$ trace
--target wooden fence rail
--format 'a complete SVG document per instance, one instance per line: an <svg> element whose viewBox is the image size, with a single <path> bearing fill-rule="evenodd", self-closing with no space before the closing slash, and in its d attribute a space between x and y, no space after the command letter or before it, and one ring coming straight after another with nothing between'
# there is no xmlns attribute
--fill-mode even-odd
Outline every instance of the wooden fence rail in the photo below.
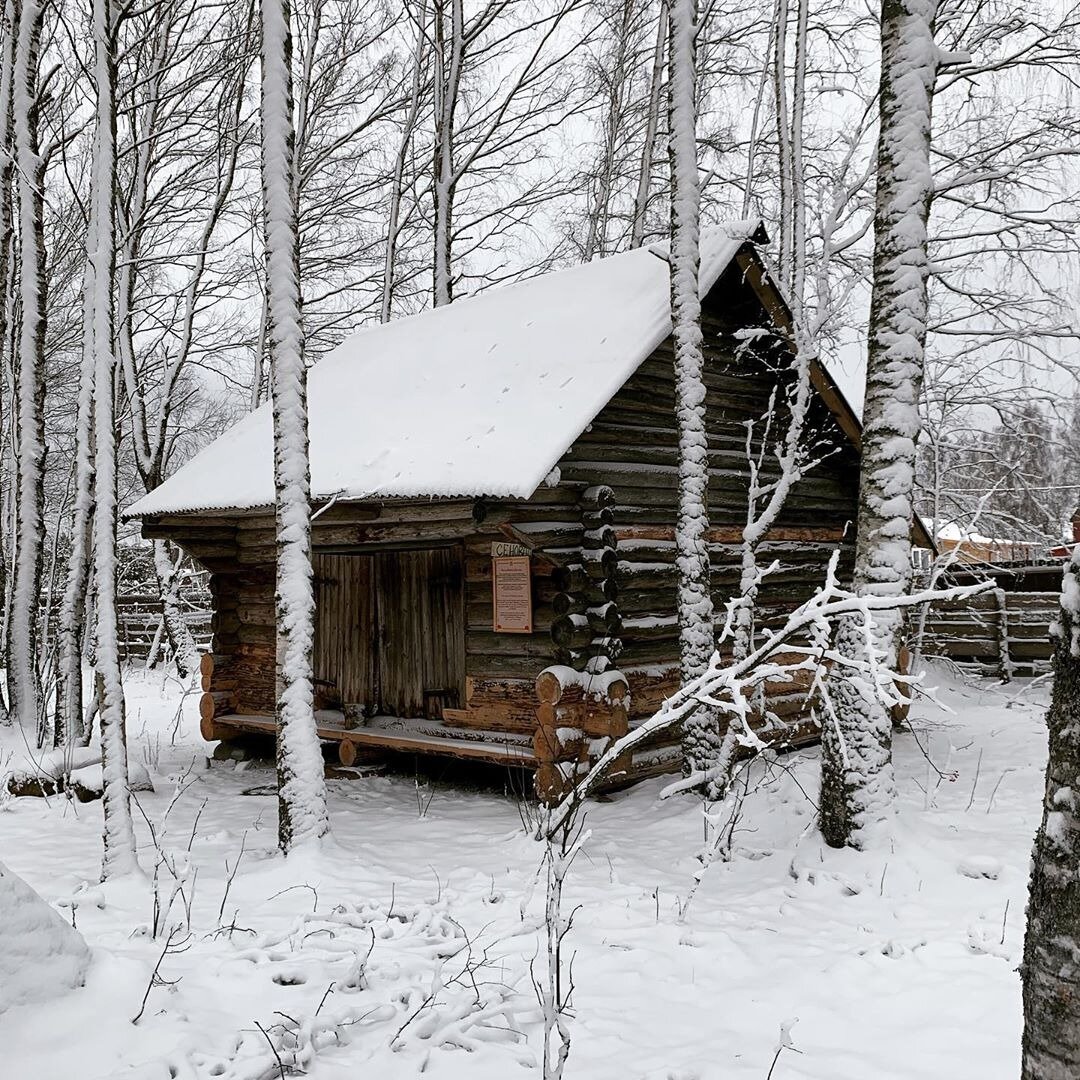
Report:
<svg viewBox="0 0 1080 1080"><path fill-rule="evenodd" d="M1050 629L1058 614L1059 594L1055 592L1008 592L999 589L960 601L933 605L928 613L922 647L923 655L948 658L963 669L977 674L994 676L1007 680L1013 677L1029 677L1050 672L1053 652Z"/></svg>
<svg viewBox="0 0 1080 1080"><path fill-rule="evenodd" d="M117 597L118 634L122 660L145 660L159 632L161 621L161 601L156 595L126 595ZM211 639L211 615L208 601L205 605L186 602L181 600L182 616L191 631L200 652L209 651Z"/></svg>

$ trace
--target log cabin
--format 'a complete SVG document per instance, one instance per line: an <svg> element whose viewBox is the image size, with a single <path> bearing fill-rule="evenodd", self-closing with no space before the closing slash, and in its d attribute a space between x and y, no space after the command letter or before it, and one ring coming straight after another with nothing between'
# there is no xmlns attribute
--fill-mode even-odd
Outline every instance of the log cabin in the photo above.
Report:
<svg viewBox="0 0 1080 1080"><path fill-rule="evenodd" d="M347 766L374 751L440 755L532 770L539 795L551 799L612 740L652 713L677 684L679 655L674 566L677 448L667 249L661 245L620 254L488 292L402 320L362 330L313 365L308 379L315 595L314 673L318 730ZM208 569L213 603L213 648L203 659L202 733L209 742L275 729L275 553L272 416L267 403L249 414L126 512L149 538L168 538ZM757 247L766 238L758 221L705 229L700 273L706 372L712 586L719 611L736 589L748 485L747 424L759 440L770 401L793 358L792 317ZM857 497L860 421L823 365L813 363L811 427L822 448L820 464L798 484L762 548L762 559L780 563L761 591L759 618L777 617L811 594L835 548L850 554ZM617 774L625 782L679 768L677 736L637 750ZM777 695L769 704L773 715L797 715L806 702Z"/></svg>

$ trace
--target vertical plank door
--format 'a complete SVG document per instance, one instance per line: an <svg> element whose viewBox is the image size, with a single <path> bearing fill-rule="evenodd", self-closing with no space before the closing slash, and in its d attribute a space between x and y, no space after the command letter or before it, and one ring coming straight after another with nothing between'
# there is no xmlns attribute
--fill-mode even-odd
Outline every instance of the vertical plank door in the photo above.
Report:
<svg viewBox="0 0 1080 1080"><path fill-rule="evenodd" d="M339 708L347 703L374 706L377 700L376 648L374 639L375 621L373 556L365 555L315 553L312 558L316 590L316 611L313 661L317 704Z"/></svg>
<svg viewBox="0 0 1080 1080"><path fill-rule="evenodd" d="M380 712L403 717L441 715L441 706L459 707L464 701L465 657L464 558L461 546L379 553L374 556L375 576L375 603L378 616L378 659Z"/></svg>

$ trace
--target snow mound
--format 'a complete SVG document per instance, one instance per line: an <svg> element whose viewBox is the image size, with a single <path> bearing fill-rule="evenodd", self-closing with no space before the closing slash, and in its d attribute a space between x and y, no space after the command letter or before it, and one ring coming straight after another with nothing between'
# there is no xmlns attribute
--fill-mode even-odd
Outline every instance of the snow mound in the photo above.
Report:
<svg viewBox="0 0 1080 1080"><path fill-rule="evenodd" d="M959 873L969 878L995 880L999 877L1003 869L1003 865L1000 860L991 856L974 854L964 857L959 863L957 868Z"/></svg>
<svg viewBox="0 0 1080 1080"><path fill-rule="evenodd" d="M93 748L70 746L47 751L37 752L28 751L20 756L13 758L9 766L8 775L42 776L57 779L71 772L100 762L101 758L100 750Z"/></svg>
<svg viewBox="0 0 1080 1080"><path fill-rule="evenodd" d="M100 749L68 747L39 754L30 754L13 762L6 773L0 777L0 782L13 795L56 795L68 788L80 801L87 802L101 797L103 790L103 779ZM154 790L150 775L145 766L135 760L129 760L129 789L136 792Z"/></svg>
<svg viewBox="0 0 1080 1080"><path fill-rule="evenodd" d="M90 956L89 950L81 935L70 926L25 882L0 862L0 1015L16 1006L42 1002L83 984Z"/></svg>
<svg viewBox="0 0 1080 1080"><path fill-rule="evenodd" d="M73 792L80 801L87 802L101 797L104 790L103 767L100 761L72 771L69 778L69 783ZM129 761L128 766L129 773L128 786L132 792L152 792L154 788L149 772L140 762Z"/></svg>

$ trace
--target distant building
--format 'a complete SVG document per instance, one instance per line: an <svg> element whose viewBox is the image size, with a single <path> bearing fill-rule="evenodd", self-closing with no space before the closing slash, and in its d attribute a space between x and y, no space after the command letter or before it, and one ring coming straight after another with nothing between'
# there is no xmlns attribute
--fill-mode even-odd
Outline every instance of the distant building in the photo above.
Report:
<svg viewBox="0 0 1080 1080"><path fill-rule="evenodd" d="M1071 521L1072 539L1049 547L1044 542L985 536L951 522L937 530L937 553L953 556L948 567L949 578L958 583L965 583L992 578L999 588L1009 592L1058 593L1061 585L1061 562L1069 557L1080 538L1080 508ZM927 573L931 568L934 557L932 552L916 549L912 552L915 569ZM933 529L933 522L929 519L922 519L927 532Z"/></svg>
<svg viewBox="0 0 1080 1080"><path fill-rule="evenodd" d="M947 526L938 532L937 543L939 552L943 554L955 552L954 562L965 565L984 564L990 566L1034 562L1044 557L1045 547L1037 542L1023 541L1006 538L992 538L973 533L954 535L955 526Z"/></svg>
<svg viewBox="0 0 1080 1080"><path fill-rule="evenodd" d="M1051 559L1066 559L1070 558L1076 545L1080 542L1080 508L1074 511L1070 524L1071 530L1071 540L1064 542L1049 549L1047 553Z"/></svg>

